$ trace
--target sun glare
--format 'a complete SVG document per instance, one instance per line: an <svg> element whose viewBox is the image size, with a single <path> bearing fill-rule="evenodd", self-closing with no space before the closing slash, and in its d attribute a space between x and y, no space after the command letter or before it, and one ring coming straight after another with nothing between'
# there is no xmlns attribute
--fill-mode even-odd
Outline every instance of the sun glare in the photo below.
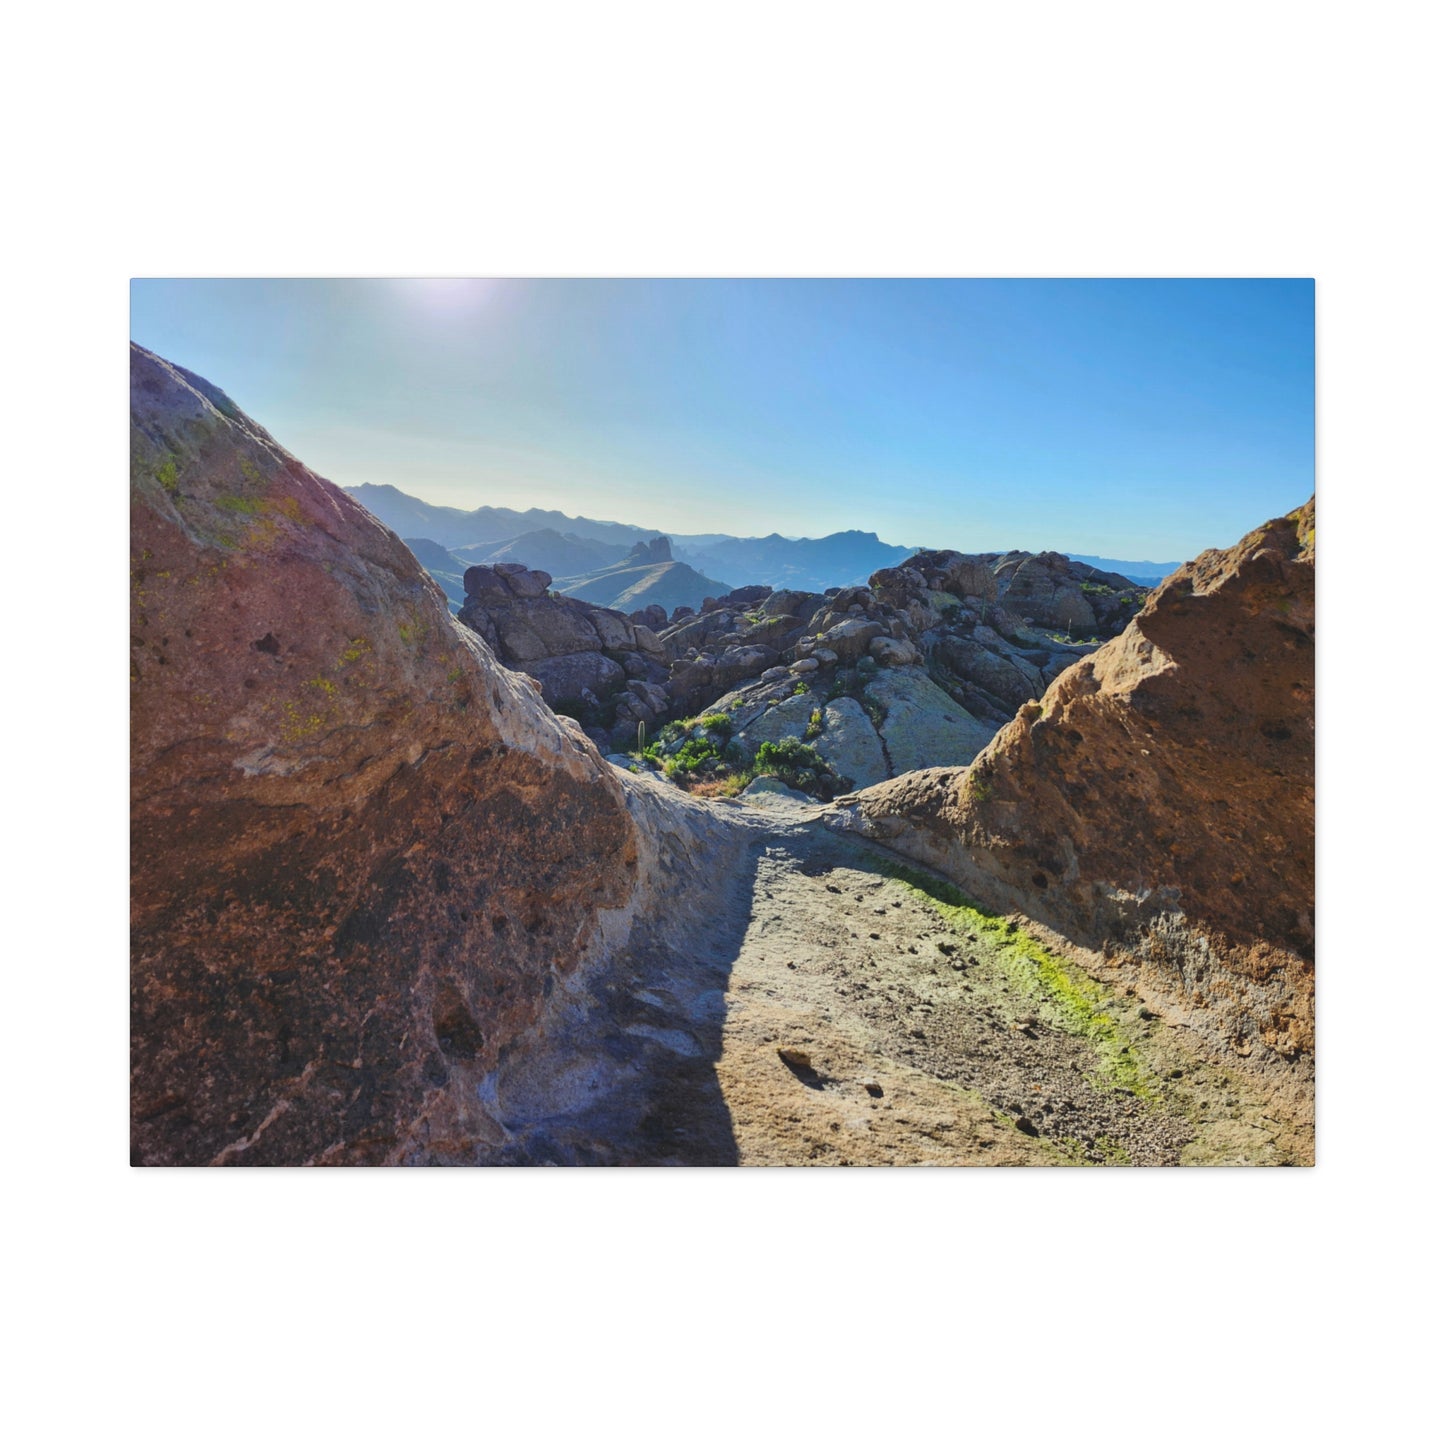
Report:
<svg viewBox="0 0 1445 1445"><path fill-rule="evenodd" d="M463 314L475 311L483 304L494 283L484 279L452 278L413 278L395 282L402 296L408 303L426 311L444 314Z"/></svg>

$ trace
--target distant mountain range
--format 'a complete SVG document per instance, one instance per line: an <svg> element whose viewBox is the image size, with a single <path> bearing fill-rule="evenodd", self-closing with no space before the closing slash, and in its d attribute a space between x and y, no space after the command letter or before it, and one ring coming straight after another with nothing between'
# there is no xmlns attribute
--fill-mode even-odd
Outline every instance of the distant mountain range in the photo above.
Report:
<svg viewBox="0 0 1445 1445"><path fill-rule="evenodd" d="M675 555L695 566L713 569L737 580L734 585L765 583L774 587L821 593L828 588L865 584L872 573L886 567L896 566L919 549L885 544L873 532L845 531L817 539L787 539L775 533L763 538L726 538L704 546L690 538L676 538Z"/></svg>
<svg viewBox="0 0 1445 1445"><path fill-rule="evenodd" d="M656 535L656 530L566 515L560 512L534 508L523 511L483 506L469 512L455 507L433 505L410 496L391 485L364 484L346 489L375 516L401 537L426 537L449 549L487 542L499 544L539 530L569 533L577 537L619 545L623 555L632 545Z"/></svg>
<svg viewBox="0 0 1445 1445"><path fill-rule="evenodd" d="M594 572L620 563L629 553L629 544L605 542L547 528L525 533L501 543L483 542L449 549L454 556L469 566L482 563L516 562L551 573L555 577L565 577Z"/></svg>
<svg viewBox="0 0 1445 1445"><path fill-rule="evenodd" d="M603 605L619 605L600 596L612 582L624 583L613 595L633 594L642 578L602 577L599 587L590 586L602 574L619 569L633 547L658 537L658 530L533 508L525 510L482 506L471 511L427 503L388 485L365 484L346 489L382 522L402 537L458 604L466 566L512 561L551 573L563 590ZM895 566L920 548L883 543L875 533L853 530L818 538L786 538L776 533L760 538L741 538L720 533L671 534L671 562L653 564L689 570L669 573L640 589L657 588L659 606L699 605L703 597L752 583L809 591L863 584L878 569ZM1151 587L1181 565L1067 554L1076 560ZM635 601L622 610L634 610L649 603ZM422 555L428 544L438 551ZM661 601L677 593L677 602Z"/></svg>
<svg viewBox="0 0 1445 1445"><path fill-rule="evenodd" d="M1117 573L1140 585L1152 587L1182 566L1182 562L1157 563L1145 561L1133 561L1105 558L1083 554L1065 554L1073 560L1093 566L1101 571Z"/></svg>

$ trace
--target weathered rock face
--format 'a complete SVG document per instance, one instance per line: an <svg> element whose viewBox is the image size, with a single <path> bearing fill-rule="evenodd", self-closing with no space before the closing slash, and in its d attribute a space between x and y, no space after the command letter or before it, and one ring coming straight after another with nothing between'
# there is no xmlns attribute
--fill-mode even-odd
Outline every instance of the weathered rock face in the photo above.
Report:
<svg viewBox="0 0 1445 1445"><path fill-rule="evenodd" d="M479 638L450 619L442 595L399 541L347 495L307 470L211 385L139 348L132 348L132 1149L136 1163L375 1163L469 1157L496 1127L478 1101L478 1084L633 898L639 843L618 779L574 726L547 711L526 679L499 666ZM495 570L517 605L526 605L536 574Z"/></svg>
<svg viewBox="0 0 1445 1445"><path fill-rule="evenodd" d="M971 761L991 740L995 731L960 707L918 667L882 670L866 684L866 694L884 713L878 729L890 763L890 772L895 775L922 768Z"/></svg>
<svg viewBox="0 0 1445 1445"><path fill-rule="evenodd" d="M1018 565L1001 567L999 572L1007 578L1006 588L1000 596L1008 609L1043 626L1076 631L1085 636L1092 634L1098 625L1092 608L1079 581L1072 574L1070 560L1058 553L1046 552L1024 558Z"/></svg>
<svg viewBox="0 0 1445 1445"><path fill-rule="evenodd" d="M656 694L629 688L630 679L657 685L667 681L663 647L651 629L616 612L573 598L549 595L550 575L514 563L469 567L464 578L468 597L457 618L484 639L502 662L537 679L547 704L581 718L596 730L598 742L624 741L634 734L639 721L651 725L658 715L647 700Z"/></svg>
<svg viewBox="0 0 1445 1445"><path fill-rule="evenodd" d="M1176 1010L1230 1054L1267 1067L1311 1051L1313 1035L1313 662L1314 502L1257 530L1227 552L1206 552L1163 584L1124 633L1058 678L1039 704L1026 705L968 770L933 769L881 785L849 801L838 819L944 871L987 902L1021 909L1078 943L1106 950L1158 1007Z"/></svg>

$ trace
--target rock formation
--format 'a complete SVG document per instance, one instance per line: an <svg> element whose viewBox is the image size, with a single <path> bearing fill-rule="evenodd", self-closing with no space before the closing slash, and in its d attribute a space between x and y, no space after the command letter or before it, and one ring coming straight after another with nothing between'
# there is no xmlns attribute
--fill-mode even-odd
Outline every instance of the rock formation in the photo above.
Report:
<svg viewBox="0 0 1445 1445"><path fill-rule="evenodd" d="M638 723L650 726L668 713L671 701L662 688L668 677L664 648L652 630L615 611L550 593L551 576L515 563L470 567L463 576L468 598L457 617L486 641L500 661L535 678L548 705L581 721L599 744L621 746L635 739Z"/></svg>
<svg viewBox="0 0 1445 1445"><path fill-rule="evenodd" d="M448 590L466 587L460 618L487 641L502 661L539 679L548 703L581 721L601 748L635 748L639 723L650 736L661 725L716 708L770 700L772 693L735 695L780 668L808 678L815 704L867 689L877 668L922 668L905 713L919 723L881 777L928 763L966 763L1020 704L1041 694L1052 679L1105 638L1117 634L1140 607L1145 591L1129 580L1055 554L920 552L871 576L870 583L817 593L758 584L699 596L706 579L685 589L699 605L663 603L681 574L666 537L638 541L620 563L589 578L555 579L516 550L516 559L471 567L459 579L455 555L421 542L417 553ZM874 691L897 691L896 684L878 683Z"/></svg>
<svg viewBox="0 0 1445 1445"><path fill-rule="evenodd" d="M720 709L736 714L738 747L803 735L819 712L824 734L819 751L847 755L839 774L860 787L921 766L968 763L1022 702L1040 695L1051 680L1098 644L1037 627L1034 613L1063 617L1079 635L1118 632L1137 609L1144 591L1128 581L1052 554L966 555L928 551L874 575L869 584L814 593L752 585L703 599L698 611L652 604L628 616L549 591L553 579L516 562L468 569L461 620L484 637L503 662L539 678L548 703L582 720L599 747L635 749L639 723L650 737L661 725ZM637 544L627 564L668 566L665 537ZM759 728L758 711L791 699ZM844 693L854 698L853 709L835 703ZM860 717L878 736L863 738Z"/></svg>
<svg viewBox="0 0 1445 1445"><path fill-rule="evenodd" d="M478 637L449 618L443 597L402 544L355 501L308 470L206 381L132 347L132 1147L137 1163L371 1163L469 1158L495 1127L478 1103L478 1083L536 1018L550 991L604 944L608 923L636 904L639 840L619 778L574 726L543 706L530 681L499 666ZM525 600L534 579L522 578L510 593Z"/></svg>
<svg viewBox="0 0 1445 1445"><path fill-rule="evenodd" d="M1313 1043L1313 760L1314 502L1260 528L1226 552L1206 552L1160 586L1124 632L1058 678L1038 703L1026 703L969 769L917 772L847 799L836 821L940 870L993 906L1020 909L1075 943L1103 951L1145 998L1255 1067L1275 1068L1310 1053Z"/></svg>
<svg viewBox="0 0 1445 1445"><path fill-rule="evenodd" d="M673 720L722 711L733 720L733 762L762 743L792 737L810 742L853 786L865 786L919 767L969 763L1022 702L1041 695L1050 681L1098 645L1042 629L1007 608L1001 598L1059 600L1093 587L1098 605L1086 614L1090 632L1122 629L1144 595L1136 585L1048 553L1042 558L929 552L873 575L869 586L831 589L827 594L749 587L706 602L698 614L677 616L658 636L672 664L666 685ZM664 747L672 755L686 745L688 737L674 737ZM729 759L708 765L725 774ZM1031 580L1015 591L1020 572Z"/></svg>

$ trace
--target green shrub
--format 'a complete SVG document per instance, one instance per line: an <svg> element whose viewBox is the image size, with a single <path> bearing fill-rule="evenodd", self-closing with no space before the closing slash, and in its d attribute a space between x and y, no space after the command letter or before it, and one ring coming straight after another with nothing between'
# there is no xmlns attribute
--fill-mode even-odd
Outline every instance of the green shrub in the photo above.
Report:
<svg viewBox="0 0 1445 1445"><path fill-rule="evenodd" d="M733 720L729 714L722 712L717 712L699 716L692 726L700 727L706 731L719 733L725 738L730 738L733 730Z"/></svg>
<svg viewBox="0 0 1445 1445"><path fill-rule="evenodd" d="M800 791L827 800L849 787L849 781L839 777L812 746L797 737L787 736L777 743L765 742L760 745L752 766L753 776L771 776Z"/></svg>

